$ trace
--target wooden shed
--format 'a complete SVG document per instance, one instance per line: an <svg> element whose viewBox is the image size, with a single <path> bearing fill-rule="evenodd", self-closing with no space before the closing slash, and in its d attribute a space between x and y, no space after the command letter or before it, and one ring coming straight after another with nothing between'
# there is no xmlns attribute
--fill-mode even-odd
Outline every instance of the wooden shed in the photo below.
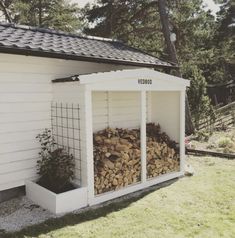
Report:
<svg viewBox="0 0 235 238"><path fill-rule="evenodd" d="M80 157L77 162L81 159L81 186L87 188L88 194L87 204L91 205L103 202L125 194L145 188L152 185L178 177L183 176L184 160L185 152L184 148L185 124L184 120L185 116L185 91L187 86L189 86L189 81L149 69L135 69L131 70L125 70L74 76L70 78L53 80L53 102L58 105L57 118L61 117L61 114L66 115L66 105L79 105L80 115L80 138L81 143L77 145L81 151ZM93 136L99 131L106 128L119 128L131 130L140 130L140 162L141 173L140 180L116 188L106 192L95 192L96 182L95 178L96 164L94 160L94 145L95 141ZM176 168L159 176L154 176L148 177L147 170L148 163L147 158L147 150L146 123L160 123L162 130L166 132L169 136L179 144L179 167ZM63 143L62 132L65 138L70 137L72 132L68 132L56 128L57 132L59 143ZM60 128L65 128L68 123L66 120L61 120ZM73 125L72 121L68 124Z"/></svg>
<svg viewBox="0 0 235 238"><path fill-rule="evenodd" d="M71 34L44 29L0 23L0 202L1 200L1 193L24 185L37 178L36 163L40 147L35 138L37 134L42 132L46 128L52 128L57 143L71 148L76 160L76 182L80 187L79 193L83 194L80 200L70 194L70 202L64 202L64 196L60 200L61 208L50 209L56 213L73 210L73 205L80 207L95 204L177 177L183 175L184 147L184 103L186 86L190 85L188 81L173 76L158 72L157 69L170 69L176 66L115 40ZM92 151L95 150L94 135L107 128L114 129L118 128L136 133L139 137L134 143L138 144L140 148L135 148L139 159L137 167L138 173L132 181L127 181L120 186L99 189L95 163L96 157ZM177 163L178 169L167 174L167 170L160 176L152 175L148 177L148 136L146 130L146 123L159 123L169 137L179 143L180 158ZM44 190L40 190L41 196L36 196L33 190L27 189L33 192L35 199L41 198L41 205L45 204L46 200ZM130 160L127 168L131 170ZM110 186L109 180L107 186ZM106 179L103 184L107 183Z"/></svg>

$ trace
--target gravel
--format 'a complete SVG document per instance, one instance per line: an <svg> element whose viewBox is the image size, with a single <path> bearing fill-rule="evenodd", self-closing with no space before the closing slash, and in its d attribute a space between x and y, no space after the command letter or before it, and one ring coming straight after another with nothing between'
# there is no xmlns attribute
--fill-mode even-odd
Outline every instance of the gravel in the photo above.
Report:
<svg viewBox="0 0 235 238"><path fill-rule="evenodd" d="M0 233L3 232L13 232L18 231L28 226L41 223L47 220L48 219L58 217L50 212L34 204L28 199L24 196L23 197L15 198L0 204Z"/></svg>
<svg viewBox="0 0 235 238"><path fill-rule="evenodd" d="M2 203L0 203L0 238L2 233L16 232L21 230L26 227L42 223L49 219L62 217L64 214L55 215L47 210L42 208L31 201L25 196L15 198ZM141 194L148 191L153 191L167 185L171 183L171 181L168 181L161 184L150 187L115 199L108 201L104 203L93 206L80 209L73 212L73 214L79 214L91 210L96 209L103 206L108 205L114 202L118 202L122 201L126 199L137 197Z"/></svg>

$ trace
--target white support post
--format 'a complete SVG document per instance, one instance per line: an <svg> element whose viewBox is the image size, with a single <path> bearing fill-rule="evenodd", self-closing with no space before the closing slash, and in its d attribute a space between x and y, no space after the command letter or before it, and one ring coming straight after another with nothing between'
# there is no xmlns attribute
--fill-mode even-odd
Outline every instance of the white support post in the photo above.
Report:
<svg viewBox="0 0 235 238"><path fill-rule="evenodd" d="M141 180L143 184L144 182L145 184L147 175L146 170L146 153L147 155L146 148L146 109L147 105L146 100L146 91L141 91L141 99L140 97L141 103L141 136L140 134L141 138Z"/></svg>
<svg viewBox="0 0 235 238"><path fill-rule="evenodd" d="M151 110L152 102L152 93L150 90L147 94L146 92L147 102L147 121L149 124L152 120L152 108Z"/></svg>
<svg viewBox="0 0 235 238"><path fill-rule="evenodd" d="M91 204L93 199L94 199L94 170L93 151L93 137L92 118L92 91L86 88L85 95L85 114L86 128L85 127L86 140L87 144L86 142L87 168L87 177L88 197L88 202L89 206Z"/></svg>
<svg viewBox="0 0 235 238"><path fill-rule="evenodd" d="M108 116L108 126L112 128L112 123L113 125L112 121L113 123L112 115L112 111L111 98L111 94L113 94L109 91L107 91L107 102Z"/></svg>
<svg viewBox="0 0 235 238"><path fill-rule="evenodd" d="M185 92L183 89L181 92L180 90L180 171L183 172L184 172L185 160L185 95L186 97Z"/></svg>

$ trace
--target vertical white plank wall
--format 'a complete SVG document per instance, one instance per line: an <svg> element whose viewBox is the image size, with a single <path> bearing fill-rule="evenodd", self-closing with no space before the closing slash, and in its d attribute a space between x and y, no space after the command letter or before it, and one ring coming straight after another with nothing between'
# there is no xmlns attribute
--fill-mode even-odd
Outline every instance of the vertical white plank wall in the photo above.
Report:
<svg viewBox="0 0 235 238"><path fill-rule="evenodd" d="M36 177L36 162L38 158L39 146L35 138L38 133L42 132L44 128L51 128L51 102L53 97L51 80L58 78L81 74L121 69L127 67L108 64L92 63L58 59L53 59L25 56L5 54L0 54L0 145L0 191L24 185L26 179L31 179Z"/></svg>
<svg viewBox="0 0 235 238"><path fill-rule="evenodd" d="M110 92L102 91L92 91L92 103L93 107L92 111L93 121L93 128L94 132L101 130L107 127L116 128L116 127L123 128L139 128L140 126L141 105L140 96L140 92L126 92L108 91Z"/></svg>
<svg viewBox="0 0 235 238"><path fill-rule="evenodd" d="M58 105L58 114L60 114L60 105L67 106L71 108L72 104L75 109L73 113L77 113L80 115L73 115L75 118L79 116L79 121L76 119L72 121L71 119L67 120L65 118L61 121L65 124L62 126L67 127L66 123L68 122L73 124L68 126L76 128L74 131L70 130L68 131L62 132L63 128L53 128L57 130L55 134L59 133L59 137L63 135L63 133L66 139L66 133L69 133L70 138L74 137L81 141L73 141L69 140L71 147L75 146L76 159L75 164L75 179L79 180L81 179L81 186L87 186L86 165L86 157L85 148L86 144L85 135L85 112L84 108L85 102L85 95L84 86L80 86L78 82L68 82L64 83L53 83L53 105ZM67 140L65 140L63 144L61 141L62 136L57 138L60 145L67 145ZM66 118L66 110L64 109L63 113ZM58 125L61 119L58 116ZM76 110L79 108L79 111ZM69 117L71 118L71 114ZM73 149L71 152L73 153Z"/></svg>
<svg viewBox="0 0 235 238"><path fill-rule="evenodd" d="M172 139L179 143L180 139L180 91L166 91L162 92L156 91L152 91L150 95L151 95L151 99L148 104L149 105L148 109L152 111L151 112L147 114L151 116L151 118L147 118L149 122L159 123L161 127L162 131L166 132L170 137Z"/></svg>

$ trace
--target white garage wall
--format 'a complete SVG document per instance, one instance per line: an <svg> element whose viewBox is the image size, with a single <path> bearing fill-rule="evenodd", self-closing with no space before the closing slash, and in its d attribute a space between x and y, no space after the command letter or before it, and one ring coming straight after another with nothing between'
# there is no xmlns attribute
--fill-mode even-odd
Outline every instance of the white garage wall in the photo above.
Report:
<svg viewBox="0 0 235 238"><path fill-rule="evenodd" d="M52 97L52 87L51 80L57 78L70 76L76 74L80 74L120 69L125 67L106 64L102 64L55 59L50 59L44 58L23 56L4 54L0 54L0 191L11 188L23 185L25 180L36 177L36 171L35 167L38 156L39 146L34 137L45 128L49 128L51 124L50 114Z"/></svg>

